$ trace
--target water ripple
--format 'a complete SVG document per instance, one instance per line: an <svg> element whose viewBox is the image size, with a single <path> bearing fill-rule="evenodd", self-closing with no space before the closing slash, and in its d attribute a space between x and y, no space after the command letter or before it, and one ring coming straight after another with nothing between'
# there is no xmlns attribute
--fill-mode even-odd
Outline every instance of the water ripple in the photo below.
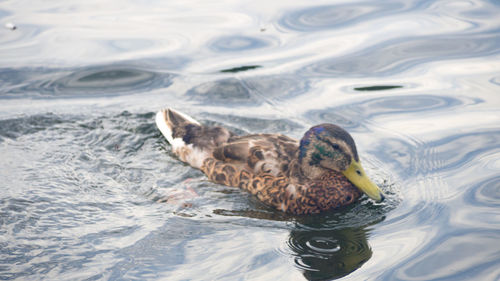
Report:
<svg viewBox="0 0 500 281"><path fill-rule="evenodd" d="M11 174L20 179L0 190L0 233L9 243L0 242L0 278L26 278L60 272L60 280L97 274L112 266L116 261L112 252L135 243L159 225L159 221L138 220L133 213L138 212L153 217L173 210L166 205L157 204L142 194L156 185L156 169L151 167L151 161L159 163L157 156L162 156L157 151L159 135L152 121L155 113L137 114L123 112L117 115L85 118L70 115L60 116L50 114L21 117L2 121L0 128L1 134L17 138L0 144L0 151L5 162L1 162L0 176L7 180ZM86 267L96 270L91 272L81 272ZM140 161L138 152L146 157ZM72 277L65 277L69 272L73 272Z"/></svg>
<svg viewBox="0 0 500 281"><path fill-rule="evenodd" d="M57 115L49 113L50 114L32 115L32 116L9 119L0 120L0 136L15 139L21 136L32 134L37 132L46 130L53 126L54 126L68 122L72 123L74 121L69 120Z"/></svg>
<svg viewBox="0 0 500 281"><path fill-rule="evenodd" d="M468 36L461 35L433 36L394 39L372 46L366 47L361 51L336 58L326 59L307 66L298 72L304 75L323 76L361 77L368 76L385 76L403 72L418 65L432 61L459 59L488 56L500 53L500 39L496 33L474 34Z"/></svg>
<svg viewBox="0 0 500 281"><path fill-rule="evenodd" d="M360 126L360 122L353 119L354 118L349 118L344 114L342 110L332 108L332 109L311 110L304 114L305 117L312 121L312 123L318 124L323 123L329 123L336 124L348 130L350 130Z"/></svg>
<svg viewBox="0 0 500 281"><path fill-rule="evenodd" d="M357 103L352 103L347 106L328 108L308 111L305 116L317 122L328 122L338 124L347 128L353 128L359 126L360 122L374 118L378 116L420 112L427 111L433 111L447 110L463 104L463 101L454 97L431 95L398 95L370 98Z"/></svg>
<svg viewBox="0 0 500 281"><path fill-rule="evenodd" d="M288 119L268 119L247 117L243 116L227 115L205 113L202 116L207 119L204 123L210 125L217 124L232 129L236 134L255 133L273 133L280 132L285 134L305 129L302 126Z"/></svg>
<svg viewBox="0 0 500 281"><path fill-rule="evenodd" d="M477 279L494 280L498 278L498 270L496 266L500 260L500 254L498 251L498 233L484 231L480 232L470 231L465 232L459 231L449 233L444 237L439 237L433 240L431 245L427 245L424 250L420 251L410 259L407 260L403 266L399 266L396 273L396 277L405 280L421 280L448 279L450 280L461 279L467 276L471 279Z"/></svg>
<svg viewBox="0 0 500 281"><path fill-rule="evenodd" d="M457 227L479 231L497 231L500 226L500 216L498 212L498 207L500 204L500 191L499 178L497 175L487 176L481 174L473 179L476 181L482 181L478 183L464 183L461 187L467 190L460 198L453 207L454 211L450 223ZM472 179L466 179L469 181Z"/></svg>
<svg viewBox="0 0 500 281"><path fill-rule="evenodd" d="M372 118L379 115L389 115L401 113L428 111L437 111L452 108L462 104L462 103L459 99L452 97L432 95L404 95L400 96L393 96L370 99L354 105L352 106L364 114L362 115L367 118Z"/></svg>
<svg viewBox="0 0 500 281"><path fill-rule="evenodd" d="M262 99L282 101L288 99L307 93L311 89L310 81L306 80L294 75L270 75L266 76L249 77L243 80L246 86Z"/></svg>
<svg viewBox="0 0 500 281"><path fill-rule="evenodd" d="M0 127L0 279L43 279L65 280L138 279L289 280L347 278L355 280L498 280L500 276L499 228L500 218L500 130L498 126L500 37L499 2L491 0L346 2L271 1L189 1L39 1L2 1L0 12L0 101L2 108ZM364 196L354 205L315 216L294 216L273 210L245 191L209 182L201 172L180 162L154 124L154 111L163 106L171 106L191 114L204 123L223 125L239 133L277 132L300 138L309 123L335 122L353 132L360 147L365 168L387 195L385 201L377 204ZM9 29L8 22L14 23L17 29Z"/></svg>
<svg viewBox="0 0 500 281"><path fill-rule="evenodd" d="M478 206L487 206L492 208L496 208L500 207L500 176L494 176L483 181L478 184L474 188L470 188L465 196L464 196L469 203Z"/></svg>
<svg viewBox="0 0 500 281"><path fill-rule="evenodd" d="M229 52L244 51L263 48L271 44L268 41L258 38L247 36L235 35L233 36L229 36L218 38L209 44L209 48L217 52Z"/></svg>
<svg viewBox="0 0 500 281"><path fill-rule="evenodd" d="M442 137L440 140L421 144L417 148L417 154L424 157L416 157L413 161L413 172L420 174L425 174L454 170L459 170L468 165L474 160L484 153L491 153L497 151L500 147L500 131L479 131L479 132L455 134L447 137ZM467 146L467 149L459 149Z"/></svg>
<svg viewBox="0 0 500 281"><path fill-rule="evenodd" d="M255 99L241 81L235 78L229 78L211 82L206 82L195 87L186 92L186 96L191 99L195 99L198 103L207 104L238 104L252 102L254 103L259 101Z"/></svg>
<svg viewBox="0 0 500 281"><path fill-rule="evenodd" d="M370 2L365 2L359 3L341 5L319 6L291 12L286 14L278 21L280 25L288 29L299 31L307 32L320 30L337 28L342 26L351 25L361 21L384 16L400 11L404 7L404 3L392 2L384 2L376 5Z"/></svg>
<svg viewBox="0 0 500 281"><path fill-rule="evenodd" d="M200 104L225 105L230 104L237 106L243 106L258 105L264 103L273 103L280 100L288 99L306 92L310 87L307 81L296 79L291 75L289 76L282 76L278 77L274 76L266 77L252 77L243 79L231 78L227 78L203 83L192 88L186 92L186 97Z"/></svg>
<svg viewBox="0 0 500 281"><path fill-rule="evenodd" d="M0 72L6 75L0 80L8 85L0 92L0 96L7 97L15 97L21 94L26 95L27 93L36 96L97 96L120 95L141 92L161 87L166 87L171 86L173 75L168 73L155 72L131 66L121 65L109 65L111 66L90 67L70 71L66 70L40 69L21 70L15 69L1 69ZM18 73L22 73L23 78L18 77Z"/></svg>

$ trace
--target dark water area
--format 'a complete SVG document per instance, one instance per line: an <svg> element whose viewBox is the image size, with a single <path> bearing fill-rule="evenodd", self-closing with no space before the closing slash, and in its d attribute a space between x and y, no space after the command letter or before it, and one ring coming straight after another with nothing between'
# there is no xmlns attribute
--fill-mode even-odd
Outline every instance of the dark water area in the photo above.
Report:
<svg viewBox="0 0 500 281"><path fill-rule="evenodd" d="M266 1L231 2L217 1L70 1L35 2L25 0L1 2L0 16L0 280L460 280L500 280L500 8L497 1L333 1L277 3ZM154 124L155 112L167 105L187 113L204 123L223 125L238 133L282 133L299 139L311 125L327 122L338 124L352 133L368 175L384 190L387 199L381 204L365 198L347 208L312 216L293 216L273 210L242 190L210 183L202 173L178 161Z"/></svg>

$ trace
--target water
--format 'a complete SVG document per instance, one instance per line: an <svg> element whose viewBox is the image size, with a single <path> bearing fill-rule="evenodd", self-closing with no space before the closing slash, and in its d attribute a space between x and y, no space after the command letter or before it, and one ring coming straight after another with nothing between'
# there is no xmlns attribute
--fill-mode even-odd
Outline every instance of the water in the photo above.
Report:
<svg viewBox="0 0 500 281"><path fill-rule="evenodd" d="M378 2L326 1L283 3L268 1L39 1L3 1L0 7L0 280L61 280L305 280L345 279L355 280L500 280L500 87L500 7L496 1L384 1ZM277 132L299 138L308 127L324 121L343 125L355 137L365 169L387 194L387 201L378 205L367 199L340 211L307 217L296 217L276 212L241 190L210 183L200 172L178 162L154 125L154 113L165 105L187 112L204 123L224 125L240 133Z"/></svg>

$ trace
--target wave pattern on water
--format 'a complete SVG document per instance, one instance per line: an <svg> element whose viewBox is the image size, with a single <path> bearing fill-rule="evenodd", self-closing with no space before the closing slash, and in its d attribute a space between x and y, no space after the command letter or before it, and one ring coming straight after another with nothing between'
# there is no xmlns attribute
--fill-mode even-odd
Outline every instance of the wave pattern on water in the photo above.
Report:
<svg viewBox="0 0 500 281"><path fill-rule="evenodd" d="M263 48L270 44L263 40L262 39L245 36L238 35L236 36L230 36L221 38L217 38L217 40L210 44L210 48L217 52L227 52L244 51Z"/></svg>
<svg viewBox="0 0 500 281"><path fill-rule="evenodd" d="M227 78L219 80L202 83L192 88L186 92L186 98L194 101L199 104L207 104L223 106L229 104L236 106L240 105L249 106L257 106L261 104L270 104L274 106L281 101L286 100L305 93L310 86L306 81L299 81L293 76L282 75L278 76L252 77L243 79L233 78Z"/></svg>
<svg viewBox="0 0 500 281"><path fill-rule="evenodd" d="M319 6L291 12L287 14L279 20L280 25L286 28L298 31L304 32L338 28L354 24L357 22L379 17L400 12L404 6L403 2L388 1L377 5L367 2L338 5L324 6Z"/></svg>
<svg viewBox="0 0 500 281"><path fill-rule="evenodd" d="M500 53L500 41L496 33L475 35L433 36L406 38L399 38L395 40L384 42L378 45L366 47L362 51L341 57L322 60L321 62L315 63L305 67L305 68L299 72L303 75L316 77L321 76L362 77L369 76L386 76L400 73L424 63L455 59L459 59L497 55Z"/></svg>
<svg viewBox="0 0 500 281"><path fill-rule="evenodd" d="M0 271L2 278L21 278L55 271L77 272L83 268L91 267L105 275L106 268L114 265L115 250L133 244L162 223L155 220L144 220L130 214L131 210L139 211L152 217L173 211L178 207L165 204L153 204L148 194L160 182L150 164L163 155L157 153L159 134L152 123L153 113L135 114L124 112L118 115L88 119L77 116L56 116L52 114L26 117L2 121L2 133L12 140L5 139L0 148L5 161L1 165L0 176L4 179L12 178L11 185L19 178L23 179L3 190L0 205L0 234L10 242L2 244L0 252L0 264L9 268L9 273ZM22 164L16 167L8 165L14 161ZM92 277L89 272L80 276ZM45 128L38 128L43 123Z"/></svg>
<svg viewBox="0 0 500 281"><path fill-rule="evenodd" d="M3 77L0 81L5 83L5 88L0 90L0 97L7 98L14 98L19 96L48 97L106 96L119 95L141 92L158 88L166 88L172 84L173 74L156 72L141 69L136 67L123 65L110 66L92 67L75 70L31 69L0 69Z"/></svg>
<svg viewBox="0 0 500 281"><path fill-rule="evenodd" d="M500 48L500 6L497 1L479 0L462 1L310 2L301 0L291 2L249 1L229 2L127 1L119 2L54 1L39 3L21 0L2 3L0 14L0 109L0 279L43 279L66 280L129 279L152 280L191 279L328 280L337 278L395 280L498 280L500 276L499 218L500 194L500 136L498 100ZM377 204L364 196L353 206L314 216L294 216L273 210L242 190L211 183L202 173L178 161L154 124L155 111L165 106L181 109L204 123L226 126L237 133L280 133L300 138L309 125L327 122L339 124L353 134L367 172L386 193L386 201Z"/></svg>

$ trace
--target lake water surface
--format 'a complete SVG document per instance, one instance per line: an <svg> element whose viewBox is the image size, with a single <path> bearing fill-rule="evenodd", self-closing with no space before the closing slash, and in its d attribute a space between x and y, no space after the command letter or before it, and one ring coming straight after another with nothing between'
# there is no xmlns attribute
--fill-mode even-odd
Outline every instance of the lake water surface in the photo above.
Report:
<svg viewBox="0 0 500 281"><path fill-rule="evenodd" d="M155 1L87 1L15 1L0 1L0 280L315 280L500 280L500 16L499 1ZM288 216L273 210L241 190L210 183L202 173L178 161L154 124L154 112L165 106L176 108L207 124L221 124L241 133L276 132L299 138L312 125L324 122L340 124L355 137L365 169L388 196L380 205L364 198L354 205L335 212L305 217Z"/></svg>

